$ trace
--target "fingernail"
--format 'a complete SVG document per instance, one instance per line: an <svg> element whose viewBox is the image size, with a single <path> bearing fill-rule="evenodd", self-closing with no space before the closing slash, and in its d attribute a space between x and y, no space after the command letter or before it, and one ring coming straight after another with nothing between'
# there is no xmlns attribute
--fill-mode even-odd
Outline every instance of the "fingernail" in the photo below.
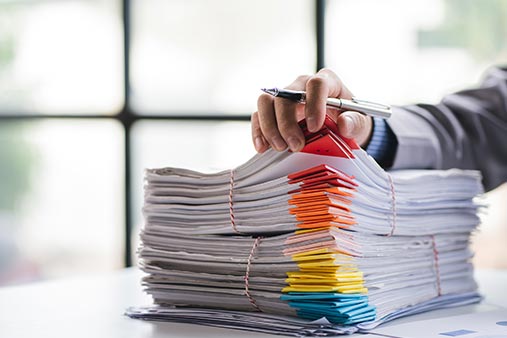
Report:
<svg viewBox="0 0 507 338"><path fill-rule="evenodd" d="M264 147L264 143L262 139L260 138L262 137L256 137L254 140L254 144L257 151L259 152Z"/></svg>
<svg viewBox="0 0 507 338"><path fill-rule="evenodd" d="M310 116L306 118L306 121L308 130L312 132L317 131L316 129L318 128L316 118L312 116Z"/></svg>
<svg viewBox="0 0 507 338"><path fill-rule="evenodd" d="M281 151L285 149L287 145L285 143L282 138L276 137L272 139L273 144L276 150Z"/></svg>
<svg viewBox="0 0 507 338"><path fill-rule="evenodd" d="M290 136L287 141L290 148L293 152L295 152L299 151L300 143L299 139L293 136Z"/></svg>

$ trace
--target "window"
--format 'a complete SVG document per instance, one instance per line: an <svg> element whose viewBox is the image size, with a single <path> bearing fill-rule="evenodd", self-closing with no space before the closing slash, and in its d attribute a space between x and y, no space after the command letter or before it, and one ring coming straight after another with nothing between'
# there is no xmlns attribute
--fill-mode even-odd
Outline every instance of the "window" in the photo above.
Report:
<svg viewBox="0 0 507 338"><path fill-rule="evenodd" d="M314 2L304 0L291 0L275 1L265 0L244 2L232 0L218 0L211 2L199 0L150 0L134 0L132 14L132 105L139 114L250 114L256 107L255 97L261 87L272 84L285 85L293 81L294 74L314 72L316 63L314 21Z"/></svg>
<svg viewBox="0 0 507 338"><path fill-rule="evenodd" d="M256 108L256 100L261 87L288 85L297 75L312 73L324 66L334 69L357 96L397 104L419 101L433 102L446 93L474 84L488 65L507 59L506 31L507 13L506 3L501 0L420 0L408 3L401 0L379 2L372 0L294 0L242 2L231 0L206 1L202 0L75 0L0 1L0 285L94 271L104 271L131 264L141 218L143 171L147 167L182 166L205 171L224 169L242 163L254 153L250 138L249 116ZM507 257L504 244L507 240L506 214L503 207L507 201L506 186L488 195L492 207L476 240L478 266L507 266L505 259L494 260L486 247L499 246L496 256Z"/></svg>
<svg viewBox="0 0 507 338"><path fill-rule="evenodd" d="M246 4L231 0L222 0L212 3L200 0L183 1L75 0L65 2L48 0L35 2L5 2L0 4L0 188L0 285L86 272L108 270L131 264L140 219L144 167L175 165L211 170L241 163L253 154L249 133L249 119L261 87L290 83L294 73L312 73L316 68L315 3L303 0L261 1ZM281 24L290 29L290 34L282 39L279 31ZM305 53L299 53L299 47L291 42L296 39L305 47Z"/></svg>
<svg viewBox="0 0 507 338"><path fill-rule="evenodd" d="M422 0L412 1L394 0L386 1L364 0L327 1L326 16L325 62L327 66L335 70L353 93L359 97L398 105L413 103L436 103L445 95L477 84L488 67L497 64L505 64L507 59L507 2L500 0ZM489 209L482 214L482 222L473 239L476 266L486 268L507 268L507 214L503 206L507 205L507 183L484 196Z"/></svg>

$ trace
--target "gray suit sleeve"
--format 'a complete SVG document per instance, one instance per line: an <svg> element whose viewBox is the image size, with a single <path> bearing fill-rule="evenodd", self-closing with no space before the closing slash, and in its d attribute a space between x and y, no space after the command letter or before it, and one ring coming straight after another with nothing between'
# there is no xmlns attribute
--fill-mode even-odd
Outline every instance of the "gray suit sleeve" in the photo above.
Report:
<svg viewBox="0 0 507 338"><path fill-rule="evenodd" d="M463 91L446 96L438 105L420 104L394 108L393 115L387 122L394 133L396 137L398 144L393 163L392 169L411 168L426 168L439 169L456 168L480 170L483 176L483 182L486 190L490 190L507 181L507 68L492 68L487 73L481 85L477 88Z"/></svg>

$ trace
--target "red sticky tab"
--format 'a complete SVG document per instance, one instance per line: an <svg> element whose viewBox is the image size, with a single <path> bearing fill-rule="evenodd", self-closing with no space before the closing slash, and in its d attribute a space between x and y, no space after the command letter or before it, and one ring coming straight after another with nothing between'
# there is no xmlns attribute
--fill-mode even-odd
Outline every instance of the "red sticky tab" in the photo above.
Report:
<svg viewBox="0 0 507 338"><path fill-rule="evenodd" d="M354 155L347 149L341 145L330 135L325 135L312 142L306 144L304 148L301 150L302 152L320 155L339 157L346 158L354 158Z"/></svg>
<svg viewBox="0 0 507 338"><path fill-rule="evenodd" d="M359 149L358 144L352 139L347 139L340 136L338 130L336 123L327 115L326 116L323 127L317 133L312 133L308 131L305 120L300 121L299 124L305 136L306 144L302 151L303 152L320 155L332 156L346 158L355 158L350 150Z"/></svg>
<svg viewBox="0 0 507 338"><path fill-rule="evenodd" d="M339 170L324 164L323 164L310 168L294 173L288 175L290 185L300 183L300 187L307 187L317 185L324 182L332 186L341 186L349 188L354 188L358 184L354 181L354 177L348 175Z"/></svg>
<svg viewBox="0 0 507 338"><path fill-rule="evenodd" d="M302 170L298 172L289 174L288 177L290 180L294 180L297 182L309 176L315 175L320 173L323 174L331 169L332 168L324 164L320 165L303 170Z"/></svg>

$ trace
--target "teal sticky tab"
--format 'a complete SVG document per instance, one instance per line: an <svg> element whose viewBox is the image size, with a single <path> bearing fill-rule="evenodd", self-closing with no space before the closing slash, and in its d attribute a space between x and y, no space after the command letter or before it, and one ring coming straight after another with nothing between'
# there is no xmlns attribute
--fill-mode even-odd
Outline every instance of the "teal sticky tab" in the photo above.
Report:
<svg viewBox="0 0 507 338"><path fill-rule="evenodd" d="M371 321L376 319L376 315L372 315L361 318L356 318L347 320L342 322L341 324L344 325L349 325L356 324L364 322Z"/></svg>
<svg viewBox="0 0 507 338"><path fill-rule="evenodd" d="M332 323L338 324L343 323L349 320L349 317L342 315L338 314L334 315L323 315L325 314L304 310L298 310L297 312L297 316L301 318L311 320L316 320L325 317Z"/></svg>
<svg viewBox="0 0 507 338"><path fill-rule="evenodd" d="M352 324L376 319L376 311L375 307L370 305L365 304L357 309L349 312L345 312L340 309L333 309L319 308L315 306L309 307L303 307L298 309L297 312L298 317L307 319L314 320L325 317L331 322L337 324Z"/></svg>
<svg viewBox="0 0 507 338"><path fill-rule="evenodd" d="M351 316L353 316L356 312L366 308L368 307L368 303L364 302L362 303L356 304L344 307L339 308L339 309L341 312L349 314Z"/></svg>
<svg viewBox="0 0 507 338"><path fill-rule="evenodd" d="M375 319L376 315L376 311L375 307L368 304L368 299L367 295L361 294L348 294L321 292L289 292L280 296L280 299L288 302L288 305L296 309L298 317L310 320L316 320L325 317L332 323L339 324L352 324Z"/></svg>
<svg viewBox="0 0 507 338"><path fill-rule="evenodd" d="M362 308L358 308L354 310L348 312L349 316L351 316L352 317L361 315L371 313L371 312L376 313L376 309L374 306L368 305L366 307Z"/></svg>
<svg viewBox="0 0 507 338"><path fill-rule="evenodd" d="M329 309L330 309L329 304L323 303L319 303L315 302L311 303L301 302L294 302L292 301L288 304L292 307L300 309L314 310L315 311L323 312Z"/></svg>

